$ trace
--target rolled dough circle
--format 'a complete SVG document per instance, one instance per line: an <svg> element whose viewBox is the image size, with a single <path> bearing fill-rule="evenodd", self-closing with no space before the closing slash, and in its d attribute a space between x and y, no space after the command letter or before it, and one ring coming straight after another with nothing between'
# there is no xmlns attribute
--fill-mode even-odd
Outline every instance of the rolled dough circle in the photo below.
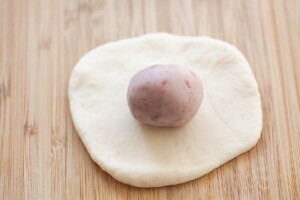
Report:
<svg viewBox="0 0 300 200"><path fill-rule="evenodd" d="M91 51L81 58L72 72L69 83L69 94L70 108L75 127L80 137L93 160L105 171L121 182L139 187L156 187L183 183L197 178L207 173L253 147L261 136L262 118L261 102L257 84L246 59L235 47L225 42L207 37L195 37L179 36L163 33L154 33L135 38L122 40L106 44ZM132 117L126 99L127 87L132 76L141 69L156 64L176 64L193 68L201 77L204 90L204 96L202 104L196 115L187 125L177 128L159 128L141 124Z"/></svg>

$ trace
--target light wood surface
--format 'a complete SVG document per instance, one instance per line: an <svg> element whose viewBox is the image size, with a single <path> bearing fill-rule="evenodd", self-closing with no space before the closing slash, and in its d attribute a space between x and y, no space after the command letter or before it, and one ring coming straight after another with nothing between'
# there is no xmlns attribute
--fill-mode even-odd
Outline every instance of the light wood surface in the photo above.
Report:
<svg viewBox="0 0 300 200"><path fill-rule="evenodd" d="M162 0L133 0L129 1L117 0L96 1L90 0L39 0L0 0L0 199L117 199L218 199L300 199L300 40L300 0L295 0ZM238 47L248 59L258 82L261 93L264 118L264 126L261 139L253 149L197 180L175 186L151 189L140 189L120 183L104 172L92 161L74 129L68 107L67 88L69 75L74 65L81 56L91 49L107 42L157 31L174 33L180 35L207 35L227 41Z"/></svg>

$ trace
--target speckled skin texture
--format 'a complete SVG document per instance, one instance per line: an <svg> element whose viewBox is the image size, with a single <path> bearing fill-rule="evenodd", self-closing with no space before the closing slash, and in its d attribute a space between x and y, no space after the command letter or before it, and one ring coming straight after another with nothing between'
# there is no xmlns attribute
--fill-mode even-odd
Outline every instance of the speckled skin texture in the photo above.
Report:
<svg viewBox="0 0 300 200"><path fill-rule="evenodd" d="M129 84L127 98L129 107L134 118L143 123L155 126L170 127L182 126L192 119L198 110L203 98L203 93L202 84L198 75L190 68L172 64L158 64L145 68L134 75Z"/></svg>

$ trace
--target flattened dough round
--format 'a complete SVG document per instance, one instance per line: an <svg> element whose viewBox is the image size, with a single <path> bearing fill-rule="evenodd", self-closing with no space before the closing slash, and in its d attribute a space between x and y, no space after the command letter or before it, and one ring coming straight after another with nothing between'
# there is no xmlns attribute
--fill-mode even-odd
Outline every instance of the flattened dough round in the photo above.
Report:
<svg viewBox="0 0 300 200"><path fill-rule="evenodd" d="M122 40L106 44L91 51L82 57L72 72L69 83L69 98L72 117L78 133L93 160L105 171L121 182L139 187L156 187L183 183L197 178L209 172L254 146L260 137L262 126L262 117L261 102L257 84L248 63L242 54L233 46L222 41L205 37L194 37L178 36L162 33L154 33L135 38ZM176 64L193 68L201 76L204 90L204 96L202 104L197 114L187 125L177 128L160 128L144 125L136 121L131 115L126 98L128 85L131 78L138 70L154 64Z"/></svg>

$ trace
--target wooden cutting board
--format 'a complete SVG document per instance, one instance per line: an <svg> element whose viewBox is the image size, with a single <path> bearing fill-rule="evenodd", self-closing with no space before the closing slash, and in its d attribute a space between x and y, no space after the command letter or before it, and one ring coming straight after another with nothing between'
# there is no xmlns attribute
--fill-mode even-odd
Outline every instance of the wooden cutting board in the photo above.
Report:
<svg viewBox="0 0 300 200"><path fill-rule="evenodd" d="M300 0L184 0L127 0L108 0L104 1L84 0L65 1L55 0L0 0L0 199L144 199L271 199L300 199L300 47ZM151 32L168 32L180 35L206 35L227 41L238 47L248 59L258 82L261 93L264 118L264 125L261 139L254 148L199 179L181 185L151 189L141 189L122 184L103 171L92 161L74 129L70 115L67 96L68 78L74 65L82 55L91 49L107 42L139 35Z"/></svg>

